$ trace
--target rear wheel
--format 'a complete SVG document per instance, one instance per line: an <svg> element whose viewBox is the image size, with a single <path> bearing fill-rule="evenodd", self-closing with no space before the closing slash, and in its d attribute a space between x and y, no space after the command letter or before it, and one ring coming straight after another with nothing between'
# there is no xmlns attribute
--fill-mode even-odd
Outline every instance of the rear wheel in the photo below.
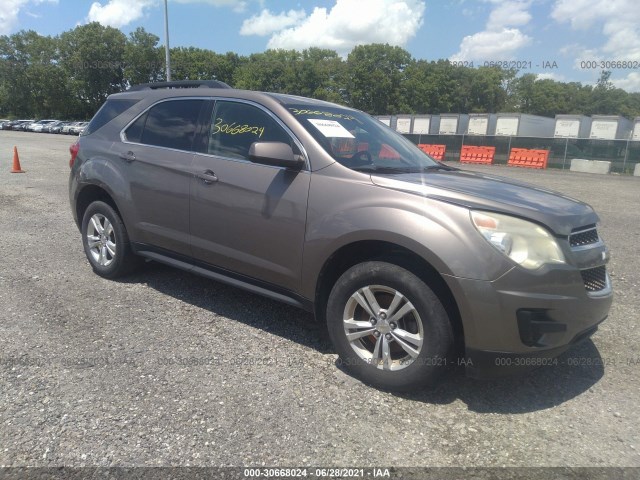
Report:
<svg viewBox="0 0 640 480"><path fill-rule="evenodd" d="M115 278L130 273L141 263L141 259L134 254L131 249L127 232L125 226L117 212L109 205L101 201L95 201L88 206L84 214L82 222L82 237L85 253L95 273L106 278Z"/></svg>
<svg viewBox="0 0 640 480"><path fill-rule="evenodd" d="M333 344L345 368L366 383L385 389L398 391L415 389L434 382L446 367L453 344L453 334L450 321L442 303L428 285L410 271L391 263L371 261L359 264L346 271L337 281L330 294L327 309L328 330Z"/></svg>

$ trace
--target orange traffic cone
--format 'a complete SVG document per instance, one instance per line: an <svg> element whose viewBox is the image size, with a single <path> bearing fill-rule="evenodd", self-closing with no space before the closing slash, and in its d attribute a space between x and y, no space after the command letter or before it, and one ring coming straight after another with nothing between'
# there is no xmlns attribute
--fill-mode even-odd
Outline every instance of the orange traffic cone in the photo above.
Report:
<svg viewBox="0 0 640 480"><path fill-rule="evenodd" d="M12 173L24 173L26 172L21 169L17 148L18 147L14 146L13 165L11 172Z"/></svg>

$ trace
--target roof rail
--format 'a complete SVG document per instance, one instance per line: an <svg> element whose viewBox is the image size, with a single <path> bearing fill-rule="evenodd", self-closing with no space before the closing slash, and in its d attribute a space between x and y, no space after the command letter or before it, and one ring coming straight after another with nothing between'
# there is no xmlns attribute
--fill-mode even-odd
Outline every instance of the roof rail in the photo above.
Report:
<svg viewBox="0 0 640 480"><path fill-rule="evenodd" d="M182 81L160 82L148 83L131 86L128 91L136 91L149 89L174 88L231 88L229 85L221 81L215 80L195 80L193 81Z"/></svg>

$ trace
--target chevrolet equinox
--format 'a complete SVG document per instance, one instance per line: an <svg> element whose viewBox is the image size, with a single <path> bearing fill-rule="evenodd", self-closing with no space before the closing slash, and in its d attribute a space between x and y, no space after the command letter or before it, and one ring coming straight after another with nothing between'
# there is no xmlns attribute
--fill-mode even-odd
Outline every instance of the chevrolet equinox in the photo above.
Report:
<svg viewBox="0 0 640 480"><path fill-rule="evenodd" d="M433 382L452 358L462 359L469 376L490 376L540 366L594 332L607 315L612 301L612 288L605 266L610 256L597 230L598 218L591 206L551 191L499 177L461 170L433 160L409 141L366 113L330 103L296 96L231 89L220 81L147 84L110 96L71 148L69 192L72 213L81 233L84 250L95 273L109 279L129 273L146 258L214 279L311 311L327 327L333 346L346 370L366 383L385 389L410 390Z"/></svg>

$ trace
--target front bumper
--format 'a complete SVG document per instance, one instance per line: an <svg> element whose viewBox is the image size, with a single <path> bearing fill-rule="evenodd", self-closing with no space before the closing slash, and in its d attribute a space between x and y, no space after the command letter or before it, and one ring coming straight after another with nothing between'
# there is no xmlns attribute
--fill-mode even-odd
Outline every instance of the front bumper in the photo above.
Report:
<svg viewBox="0 0 640 480"><path fill-rule="evenodd" d="M479 350L472 348L466 348L465 357L466 375L472 378L482 379L502 377L530 371L545 366L555 366L559 364L557 357L573 346L591 337L599 329L597 324L582 332L578 333L570 343L559 347L542 349L527 353L516 353Z"/></svg>
<svg viewBox="0 0 640 480"><path fill-rule="evenodd" d="M597 330L597 326L607 317L613 298L610 280L606 275L606 285L598 291L588 291L581 270L568 265L546 266L538 272L532 273L515 268L496 281L483 281L451 277L445 278L458 301L464 332L465 350L465 364L468 375L476 378L497 377L530 370L542 366L557 364L552 360L575 344L589 337Z"/></svg>

